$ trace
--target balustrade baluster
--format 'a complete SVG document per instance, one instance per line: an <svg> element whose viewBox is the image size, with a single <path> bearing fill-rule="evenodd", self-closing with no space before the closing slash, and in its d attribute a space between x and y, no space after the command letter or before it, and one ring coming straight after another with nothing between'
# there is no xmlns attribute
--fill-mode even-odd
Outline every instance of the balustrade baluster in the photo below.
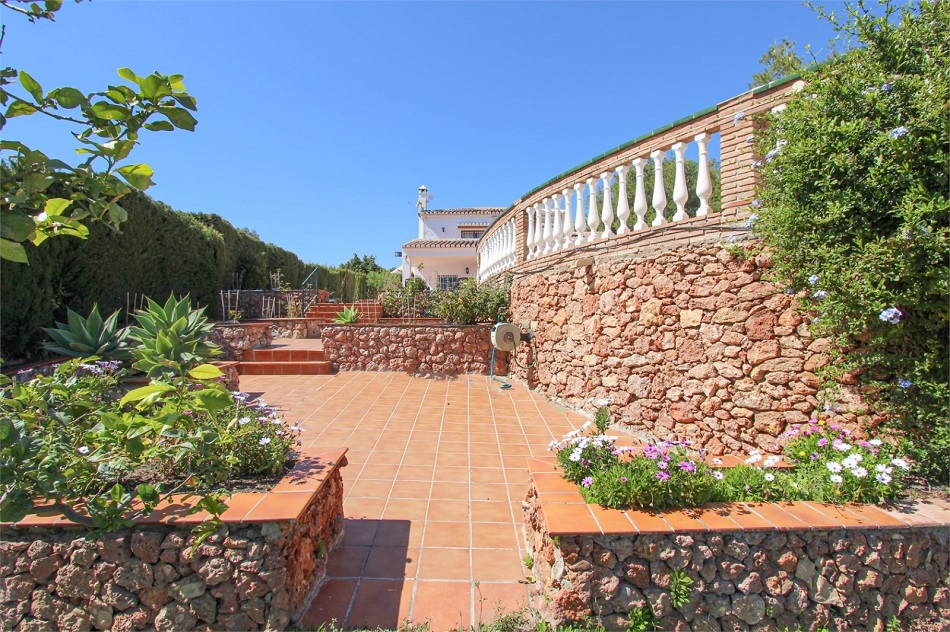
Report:
<svg viewBox="0 0 950 632"><path fill-rule="evenodd" d="M618 228L617 235L622 235L630 232L627 223L630 213L629 203L627 197L627 185L626 178L629 167L625 165L621 165L615 169L619 179L618 192L617 217L620 223Z"/></svg>
<svg viewBox="0 0 950 632"><path fill-rule="evenodd" d="M674 222L685 220L688 216L685 210L685 205L689 197L685 171L685 151L686 143L682 142L678 142L672 146L675 156L675 179L673 195L673 200L676 205L677 210L672 219Z"/></svg>
<svg viewBox="0 0 950 632"><path fill-rule="evenodd" d="M570 194L572 189L567 188L562 191L562 196L564 201L563 238L561 249L565 250L569 249L572 243L573 231L571 200Z"/></svg>
<svg viewBox="0 0 950 632"><path fill-rule="evenodd" d="M543 243L542 225L543 219L541 212L540 204L535 202L534 207L536 215L535 228L535 258L540 256Z"/></svg>
<svg viewBox="0 0 950 632"><path fill-rule="evenodd" d="M574 246L579 247L582 243L584 235L584 230L586 226L584 211L582 190L584 185L581 183L576 183L572 186L575 192L576 209L575 212L574 227L575 237Z"/></svg>
<svg viewBox="0 0 950 632"><path fill-rule="evenodd" d="M542 236L544 247L542 251L542 255L546 255L551 252L552 238L552 219L550 211L550 198L545 198L542 203L543 204L544 224L543 232Z"/></svg>
<svg viewBox="0 0 950 632"><path fill-rule="evenodd" d="M530 260L534 258L535 254L534 251L535 241L534 237L535 217L534 208L530 206L526 208L527 218L526 245L527 251L526 260Z"/></svg>
<svg viewBox="0 0 950 632"><path fill-rule="evenodd" d="M588 202L587 225L589 229L587 241L589 243L595 241L597 237L596 233L599 221L596 194L595 178L591 177L586 180L589 194Z"/></svg>
<svg viewBox="0 0 950 632"><path fill-rule="evenodd" d="M696 213L696 217L706 216L709 209L708 200L712 191L708 160L708 150L707 145L709 137L709 133L703 132L694 137L699 149L698 164L698 173L696 189L697 196L700 200L700 205Z"/></svg>
<svg viewBox="0 0 950 632"><path fill-rule="evenodd" d="M665 152L661 150L654 150L651 154L654 164L654 170L655 174L652 201L653 208L656 212L656 216L652 223L653 227L661 226L668 223L664 215L664 211L667 204L667 200L665 190L663 172L663 161L665 156Z"/></svg>
<svg viewBox="0 0 950 632"><path fill-rule="evenodd" d="M610 172L605 172L600 175L603 185L603 201L601 218L604 228L601 238L606 239L613 235L612 228L612 224L614 217L612 202L612 194L610 186L612 175Z"/></svg>
<svg viewBox="0 0 950 632"><path fill-rule="evenodd" d="M633 211L638 219L633 230L641 230L647 227L645 220L645 216L648 209L645 193L644 176L644 168L647 162L647 158L638 158L632 161L632 165L635 170L635 174L636 182Z"/></svg>
<svg viewBox="0 0 950 632"><path fill-rule="evenodd" d="M560 250L561 246L561 239L563 235L563 229L562 216L560 208L560 193L552 193L552 204L553 226L551 238L552 242L551 247L551 252L556 252Z"/></svg>

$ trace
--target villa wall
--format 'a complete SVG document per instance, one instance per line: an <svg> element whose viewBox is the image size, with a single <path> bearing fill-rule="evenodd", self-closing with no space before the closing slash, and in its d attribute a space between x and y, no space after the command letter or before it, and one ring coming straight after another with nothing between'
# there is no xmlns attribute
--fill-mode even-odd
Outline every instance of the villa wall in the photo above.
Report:
<svg viewBox="0 0 950 632"><path fill-rule="evenodd" d="M379 371L394 371L425 375L452 376L469 373L490 374L492 348L490 337L491 325L456 326L452 325L413 325L397 326L357 325L332 325L324 327L322 336L325 358L340 370ZM507 354L499 352L495 354L495 374L507 372Z"/></svg>
<svg viewBox="0 0 950 632"><path fill-rule="evenodd" d="M768 254L756 254L757 243L746 241L742 257L724 247L740 248L729 240L744 237L741 222L719 228L697 219L672 234L669 229L639 238L622 247L578 253L562 262L522 266L512 286L512 321L532 328L537 349L536 367L528 371L513 365L513 374L547 396L579 409L594 410L589 399L608 397L616 420L631 430L657 437L693 440L714 454L747 452L752 449L775 452L776 438L790 424L804 422L823 407L816 370L829 361L829 340L814 339L794 306L795 297L765 279L772 262ZM841 414L835 420L849 425L872 422L852 386L844 383L834 405ZM522 344L518 349L520 365L528 365L530 346Z"/></svg>

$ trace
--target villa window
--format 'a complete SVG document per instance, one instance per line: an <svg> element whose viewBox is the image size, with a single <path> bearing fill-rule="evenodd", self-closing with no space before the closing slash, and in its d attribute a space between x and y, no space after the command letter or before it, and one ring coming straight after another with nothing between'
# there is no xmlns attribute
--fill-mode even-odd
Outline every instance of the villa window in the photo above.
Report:
<svg viewBox="0 0 950 632"><path fill-rule="evenodd" d="M452 291L456 289L458 283L458 279L457 275L439 275L438 280L440 290Z"/></svg>
<svg viewBox="0 0 950 632"><path fill-rule="evenodd" d="M478 239L483 235L484 231L474 230L461 230L461 239Z"/></svg>

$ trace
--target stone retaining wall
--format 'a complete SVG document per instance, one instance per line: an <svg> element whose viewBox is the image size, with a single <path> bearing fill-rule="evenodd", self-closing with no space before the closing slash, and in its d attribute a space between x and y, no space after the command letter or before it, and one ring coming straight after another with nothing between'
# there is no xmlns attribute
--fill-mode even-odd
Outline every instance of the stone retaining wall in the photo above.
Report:
<svg viewBox="0 0 950 632"><path fill-rule="evenodd" d="M195 547L189 526L146 525L88 540L85 531L77 527L28 528L4 526L0 540L0 629L27 631L51 630L112 630L116 632L149 629L165 632L199 629L238 630L282 630L302 615L324 577L328 552L339 542L343 533L343 487L338 466L326 479L298 520L288 521L230 523Z"/></svg>
<svg viewBox="0 0 950 632"><path fill-rule="evenodd" d="M609 397L615 418L629 429L656 437L688 439L706 447L712 454L745 453L753 449L775 452L776 438L790 424L803 423L823 407L815 371L828 361L829 341L813 338L794 305L795 297L763 277L771 263L768 254L757 254L755 243L746 243L744 256L737 256L721 244L722 234L700 230L682 232L675 242L647 251L635 251L599 250L585 260L580 253L568 261L538 269L527 265L512 286L512 322L529 324L537 346L536 369L512 368L516 376L552 399L592 412L591 398ZM851 386L845 384L834 405L842 412L834 421L855 426L871 421ZM521 345L518 358L522 365L529 364L528 347Z"/></svg>
<svg viewBox="0 0 950 632"><path fill-rule="evenodd" d="M325 358L340 370L394 371L428 375L451 376L469 373L489 374L492 349L490 339L491 325L454 326L450 325L400 326L358 325L329 325L324 327L322 336ZM496 352L494 369L496 374L507 372L507 353Z"/></svg>
<svg viewBox="0 0 950 632"><path fill-rule="evenodd" d="M820 628L840 631L865 630L881 631L896 616L906 630L911 622L934 631L950 620L950 584L948 568L950 530L944 527L880 529L723 531L632 535L550 535L534 487L525 506L525 539L533 558L541 613L552 625L594 616L609 630L624 630L637 609L653 614L660 630L814 630ZM686 604L673 605L670 589L671 573L682 570L691 580Z"/></svg>
<svg viewBox="0 0 950 632"><path fill-rule="evenodd" d="M242 361L245 350L266 347L276 338L309 339L320 338L324 325L307 318L284 318L278 319L232 323L216 323L211 332L210 339L222 349L223 353L220 357L229 360Z"/></svg>

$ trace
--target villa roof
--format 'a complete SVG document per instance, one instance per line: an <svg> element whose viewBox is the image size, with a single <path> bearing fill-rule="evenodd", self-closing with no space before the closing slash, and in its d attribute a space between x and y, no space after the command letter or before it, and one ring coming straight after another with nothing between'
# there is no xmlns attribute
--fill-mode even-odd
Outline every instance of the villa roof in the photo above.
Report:
<svg viewBox="0 0 950 632"><path fill-rule="evenodd" d="M477 239L416 239L403 244L403 249L416 248L473 248L477 242Z"/></svg>
<svg viewBox="0 0 950 632"><path fill-rule="evenodd" d="M443 215L463 215L486 214L499 214L506 209L503 207L468 207L466 208L442 209L437 209L422 211L420 215L432 215L436 214Z"/></svg>

